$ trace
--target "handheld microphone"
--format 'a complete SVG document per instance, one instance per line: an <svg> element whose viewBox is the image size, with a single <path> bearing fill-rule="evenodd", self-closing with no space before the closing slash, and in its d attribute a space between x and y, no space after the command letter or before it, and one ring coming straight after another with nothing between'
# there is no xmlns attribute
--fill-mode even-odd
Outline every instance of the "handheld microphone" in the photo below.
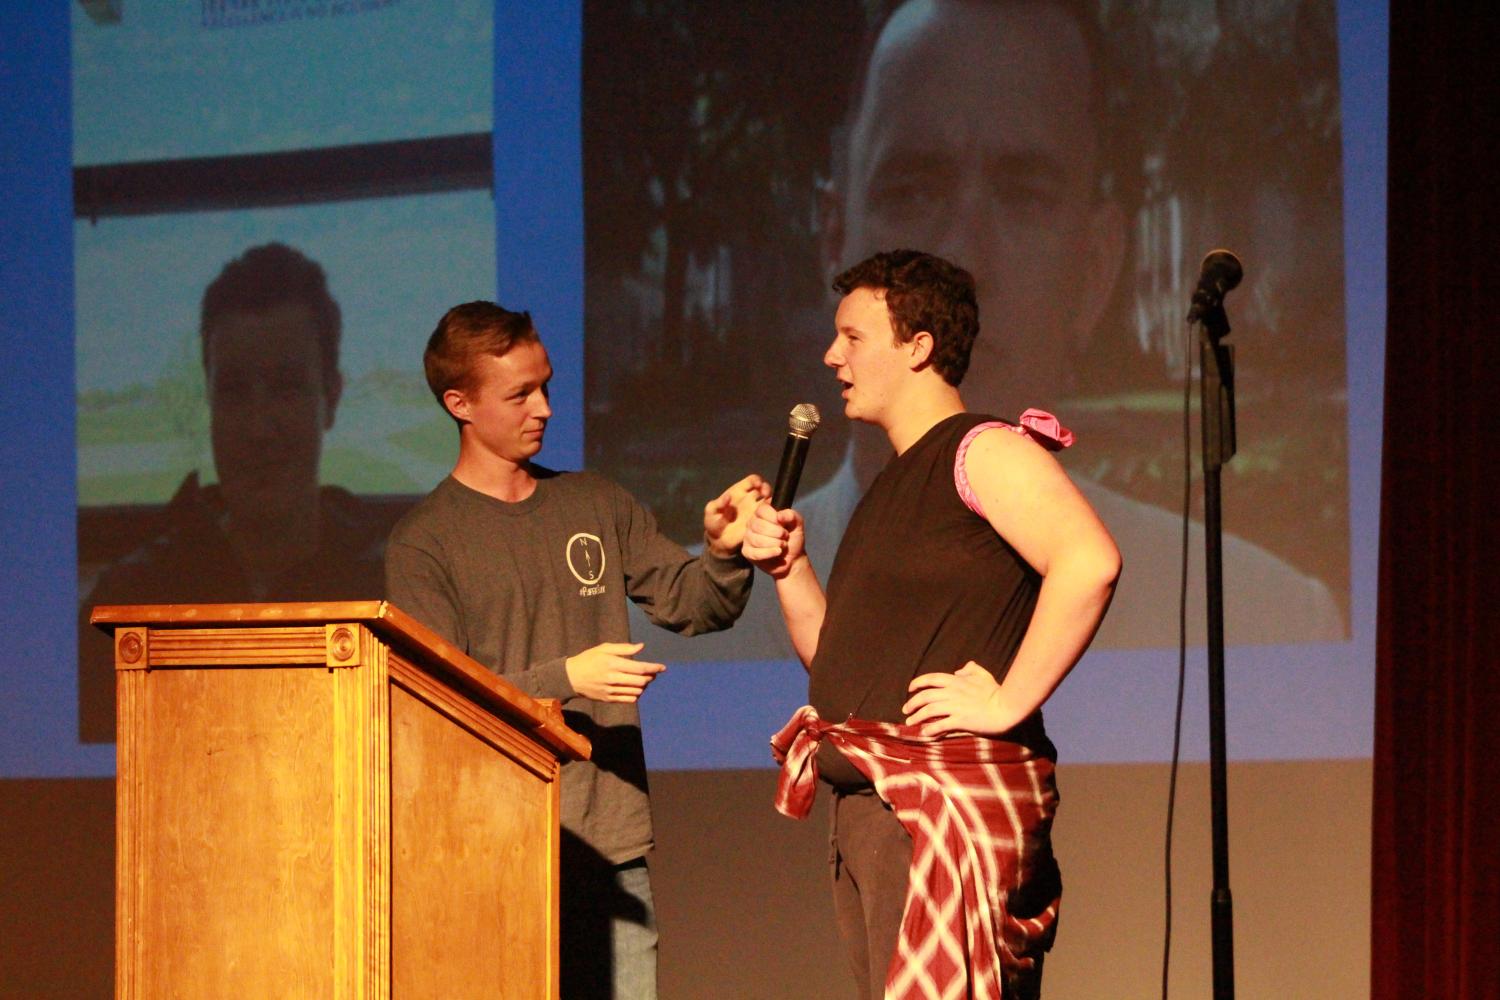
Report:
<svg viewBox="0 0 1500 1000"><path fill-rule="evenodd" d="M1200 268L1200 275L1187 319L1190 324L1201 320L1205 314L1221 305L1225 294L1239 285L1243 275L1243 267L1237 256L1228 250L1219 249L1210 252L1204 259Z"/></svg>
<svg viewBox="0 0 1500 1000"><path fill-rule="evenodd" d="M788 423L788 433L770 503L774 509L781 510L790 507L793 502L811 437L821 421L817 406L809 403L799 403L790 412Z"/></svg>

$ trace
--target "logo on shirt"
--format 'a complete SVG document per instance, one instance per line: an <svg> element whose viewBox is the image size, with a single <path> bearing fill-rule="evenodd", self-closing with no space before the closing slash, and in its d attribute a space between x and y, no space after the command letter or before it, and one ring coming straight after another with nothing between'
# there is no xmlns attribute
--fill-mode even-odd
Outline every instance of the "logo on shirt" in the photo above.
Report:
<svg viewBox="0 0 1500 1000"><path fill-rule="evenodd" d="M575 534L569 539L566 549L566 559L569 570L583 586L580 590L580 596L591 596L604 592L605 587L600 584L605 568L605 555L601 540L595 535L581 532Z"/></svg>

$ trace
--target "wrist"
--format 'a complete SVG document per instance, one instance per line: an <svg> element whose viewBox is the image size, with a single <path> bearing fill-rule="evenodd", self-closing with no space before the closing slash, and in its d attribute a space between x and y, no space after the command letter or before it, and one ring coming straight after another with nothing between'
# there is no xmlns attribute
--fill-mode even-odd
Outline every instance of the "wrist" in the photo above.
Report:
<svg viewBox="0 0 1500 1000"><path fill-rule="evenodd" d="M1003 682L991 692L987 699L987 720L996 734L1008 731L1021 724L1032 713L1016 700L1014 691Z"/></svg>
<svg viewBox="0 0 1500 1000"><path fill-rule="evenodd" d="M784 565L775 570L767 571L778 583L795 581L811 571L811 565L805 553L800 553Z"/></svg>
<svg viewBox="0 0 1500 1000"><path fill-rule="evenodd" d="M741 542L730 546L724 543L721 536L715 536L705 531L703 551L713 558L723 561L735 561L741 556Z"/></svg>

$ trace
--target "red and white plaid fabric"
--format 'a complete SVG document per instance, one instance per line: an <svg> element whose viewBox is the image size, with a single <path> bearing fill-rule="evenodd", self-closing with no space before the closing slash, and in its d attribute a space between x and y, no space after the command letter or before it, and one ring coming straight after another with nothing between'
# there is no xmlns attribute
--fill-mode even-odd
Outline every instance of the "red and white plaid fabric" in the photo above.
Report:
<svg viewBox="0 0 1500 1000"><path fill-rule="evenodd" d="M826 738L866 775L913 839L911 876L899 943L887 973L885 1000L1002 1000L1010 995L1006 984L1023 982L1038 973L1038 959L1052 944L1062 888L1050 847L1050 827L1058 801L1051 760L1019 744L980 736L927 736L914 727L852 719L838 725L822 721L811 706L803 706L770 742L782 769L775 805L785 816L805 818L817 790L817 745Z"/></svg>

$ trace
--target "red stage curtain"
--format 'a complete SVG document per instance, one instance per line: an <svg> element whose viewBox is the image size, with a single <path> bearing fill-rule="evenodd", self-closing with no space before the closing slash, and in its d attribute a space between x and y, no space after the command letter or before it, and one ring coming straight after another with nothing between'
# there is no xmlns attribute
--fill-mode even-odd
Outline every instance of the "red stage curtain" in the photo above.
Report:
<svg viewBox="0 0 1500 1000"><path fill-rule="evenodd" d="M1392 0L1389 169L1388 308L1378 616L1372 907L1372 996L1377 999L1500 996L1500 595L1495 575L1500 553L1497 426L1500 401L1500 335L1491 308L1500 285L1497 136L1495 14L1486 6L1461 15L1447 6Z"/></svg>

